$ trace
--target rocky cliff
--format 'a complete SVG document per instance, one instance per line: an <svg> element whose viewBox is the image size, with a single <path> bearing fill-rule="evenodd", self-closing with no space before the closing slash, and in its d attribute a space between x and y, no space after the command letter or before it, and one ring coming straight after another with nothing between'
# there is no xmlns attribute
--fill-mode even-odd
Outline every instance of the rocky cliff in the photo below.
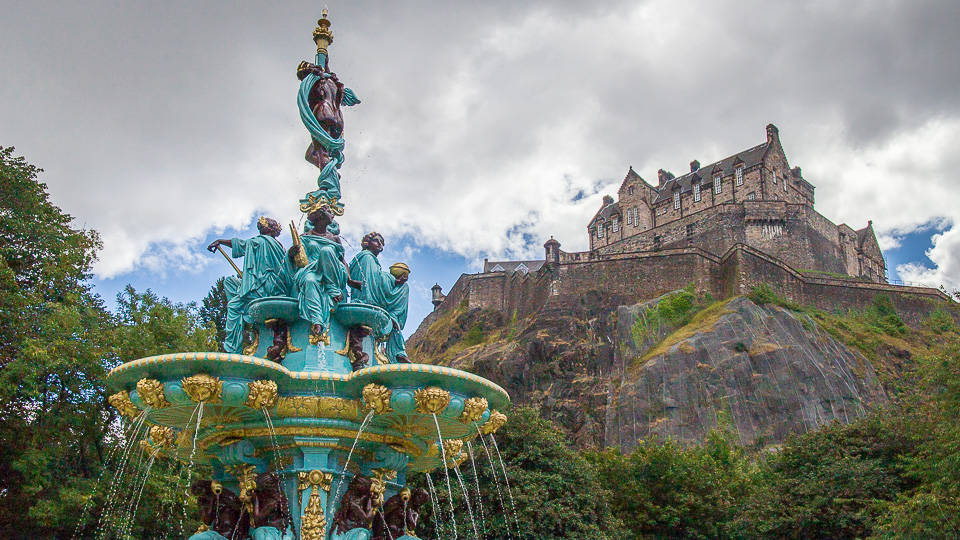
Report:
<svg viewBox="0 0 960 540"><path fill-rule="evenodd" d="M690 442L700 441L723 416L747 445L779 444L790 433L812 430L835 420L846 423L889 400L883 381L894 380L902 362L911 355L909 344L898 338L885 335L854 348L844 343L859 340L847 324L833 316L813 313L793 306L761 305L741 296L720 302L694 296L691 291L679 291L633 306L616 306L616 299L594 292L578 297L552 297L537 314L520 320L507 320L498 313L461 307L434 318L411 337L407 347L414 361L446 365L470 371L500 383L518 403L532 404L567 430L572 440L581 447L617 446L628 452L640 439L669 437Z"/></svg>

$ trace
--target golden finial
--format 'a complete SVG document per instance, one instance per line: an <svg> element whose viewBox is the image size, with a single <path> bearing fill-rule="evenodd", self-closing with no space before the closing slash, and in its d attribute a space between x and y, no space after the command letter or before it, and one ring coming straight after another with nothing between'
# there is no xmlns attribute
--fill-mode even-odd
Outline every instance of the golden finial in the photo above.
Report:
<svg viewBox="0 0 960 540"><path fill-rule="evenodd" d="M322 18L318 20L318 24L313 33L313 38L317 46L317 53L327 55L327 47L332 43L334 38L331 30L330 29L331 22L327 19L328 12L325 7L322 11Z"/></svg>

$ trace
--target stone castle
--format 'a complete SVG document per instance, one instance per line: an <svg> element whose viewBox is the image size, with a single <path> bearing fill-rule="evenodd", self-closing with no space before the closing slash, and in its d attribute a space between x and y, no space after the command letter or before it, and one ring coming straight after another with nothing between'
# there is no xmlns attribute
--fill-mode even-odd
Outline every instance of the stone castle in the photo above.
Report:
<svg viewBox="0 0 960 540"><path fill-rule="evenodd" d="M462 275L446 296L438 284L433 289L436 311L420 326L427 329L438 313L457 306L496 310L508 316L526 316L539 310L549 302L557 305L593 291L623 305L638 302L690 285L721 298L747 293L756 283L767 283L792 300L826 309L863 306L880 292L888 293L898 305L922 298L945 298L939 290L887 284L885 262L871 223L857 231L846 224L836 225L814 209L814 186L802 177L800 167L790 167L775 125L767 125L765 142L705 166L693 160L689 172L678 177L660 169L656 186L649 184L630 167L618 191L618 197L604 196L602 206L587 225L590 251L564 252L553 237L545 243L545 259L537 261L486 261L481 273Z"/></svg>

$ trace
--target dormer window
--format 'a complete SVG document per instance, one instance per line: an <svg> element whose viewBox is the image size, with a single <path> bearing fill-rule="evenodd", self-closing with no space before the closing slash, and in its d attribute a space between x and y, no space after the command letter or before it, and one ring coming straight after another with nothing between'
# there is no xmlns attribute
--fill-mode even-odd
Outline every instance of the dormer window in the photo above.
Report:
<svg viewBox="0 0 960 540"><path fill-rule="evenodd" d="M718 175L715 175L713 180L714 182L714 193L717 194L721 194L722 190L721 179L721 175L717 174Z"/></svg>
<svg viewBox="0 0 960 540"><path fill-rule="evenodd" d="M743 184L743 166L738 166L735 170L736 186L742 186Z"/></svg>
<svg viewBox="0 0 960 540"><path fill-rule="evenodd" d="M614 215L612 219L612 228L614 233L618 232L619 230L619 216Z"/></svg>
<svg viewBox="0 0 960 540"><path fill-rule="evenodd" d="M680 208L680 192L676 190L673 194L673 199L674 209L677 210Z"/></svg>
<svg viewBox="0 0 960 540"><path fill-rule="evenodd" d="M694 201L696 202L700 202L701 200L701 193L700 184L698 183L694 183L692 187L693 187Z"/></svg>
<svg viewBox="0 0 960 540"><path fill-rule="evenodd" d="M605 223L601 222L598 224L597 231L597 237L599 238L603 238L604 236L604 224Z"/></svg>

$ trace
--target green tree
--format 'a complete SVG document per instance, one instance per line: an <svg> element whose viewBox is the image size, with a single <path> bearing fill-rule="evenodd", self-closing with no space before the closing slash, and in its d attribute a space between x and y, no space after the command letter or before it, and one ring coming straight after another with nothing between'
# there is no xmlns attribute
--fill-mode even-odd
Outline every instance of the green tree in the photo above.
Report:
<svg viewBox="0 0 960 540"><path fill-rule="evenodd" d="M216 341L219 351L223 352L223 344L226 338L226 331L227 297L224 284L225 278L221 277L216 282L202 301L200 309L200 313L203 320L206 324L212 324L216 330Z"/></svg>
<svg viewBox="0 0 960 540"><path fill-rule="evenodd" d="M624 523L624 529L637 538L728 538L727 528L748 488L749 463L741 446L733 442L733 435L722 425L710 433L703 445L683 445L671 439L662 442L642 441L633 452L625 456L612 448L594 456L605 484L617 488L612 490L612 505L616 514Z"/></svg>

